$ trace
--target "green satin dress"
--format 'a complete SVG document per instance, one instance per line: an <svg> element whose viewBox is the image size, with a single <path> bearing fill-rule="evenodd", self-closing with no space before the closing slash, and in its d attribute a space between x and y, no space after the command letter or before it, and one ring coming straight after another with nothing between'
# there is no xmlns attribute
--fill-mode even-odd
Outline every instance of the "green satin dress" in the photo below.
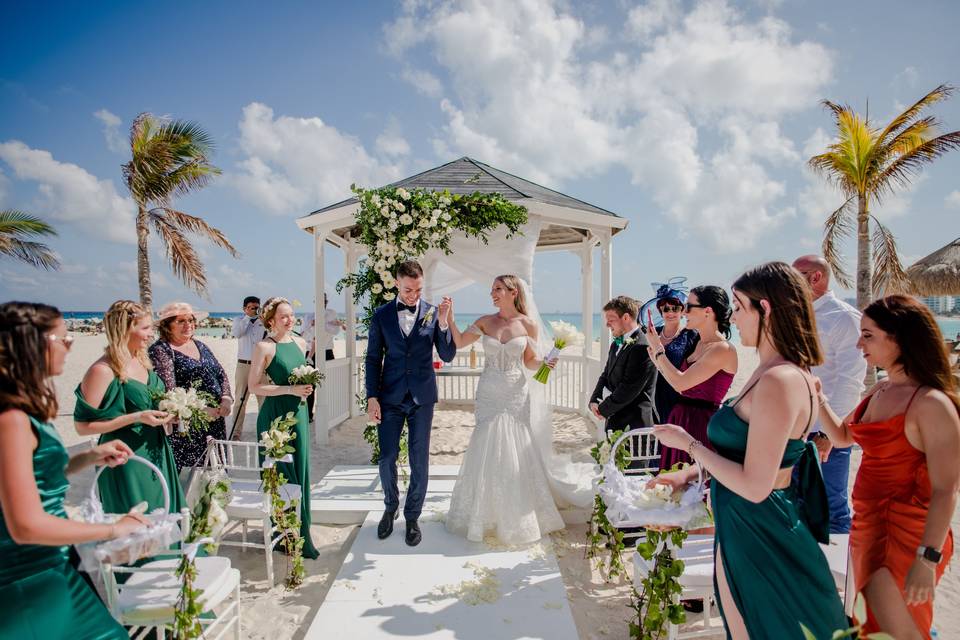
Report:
<svg viewBox="0 0 960 640"><path fill-rule="evenodd" d="M163 495L160 481L151 469L135 461L121 466L105 470L98 479L100 497L105 513L125 513L142 501L148 502L148 511L163 507ZM123 383L116 377L108 387L98 408L89 405L83 397L80 386L75 390L76 400L74 419L79 422L92 422L107 421L123 415L155 408L153 397L165 391L164 384L151 369L146 385L132 378ZM99 443L117 439L124 441L136 455L146 458L161 470L170 490L170 513L176 513L186 506L184 492L180 482L172 450L163 428L136 423L100 436Z"/></svg>
<svg viewBox="0 0 960 640"><path fill-rule="evenodd" d="M725 487L715 477L711 481L711 499L716 528L716 544L731 595L751 638L803 639L801 622L819 639L829 639L836 630L850 627L829 566L817 541L827 543L829 534L829 512L826 493L815 445L802 439L790 439L780 462L780 469L797 467L790 487L775 490L761 503L753 503ZM735 404L722 406L709 422L707 434L711 445L721 456L739 463L744 462L749 425L734 412ZM719 598L718 604L725 621L726 616Z"/></svg>
<svg viewBox="0 0 960 640"><path fill-rule="evenodd" d="M309 464L310 452L310 426L308 421L307 408L298 396L287 395L265 397L257 417L257 430L258 440L263 432L269 430L271 421L292 411L296 415L297 423L294 428L297 437L290 443L295 449L293 455L293 463L278 463L277 467L288 483L300 485L303 498L300 504L301 534L304 540L303 558L317 559L319 553L311 539L310 482ZM276 353L266 369L267 374L272 382L277 385L288 385L289 376L293 369L307 363L305 356L296 343L292 342L276 343Z"/></svg>
<svg viewBox="0 0 960 640"><path fill-rule="evenodd" d="M127 633L112 617L91 588L68 562L68 546L20 545L11 538L3 515L0 511L0 638L23 640L59 639L84 640L127 639ZM38 492L45 512L56 517L66 518L63 502L69 486L65 471L69 456L55 428L31 417L31 425L38 439L38 445L33 454L33 471Z"/></svg>

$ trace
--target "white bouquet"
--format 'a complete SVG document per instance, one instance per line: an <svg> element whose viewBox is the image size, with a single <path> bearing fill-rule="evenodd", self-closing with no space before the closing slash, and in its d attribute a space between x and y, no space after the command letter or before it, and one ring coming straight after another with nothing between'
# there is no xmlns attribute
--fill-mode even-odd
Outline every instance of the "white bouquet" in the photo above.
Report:
<svg viewBox="0 0 960 640"><path fill-rule="evenodd" d="M316 368L308 364L304 364L297 367L292 370L288 378L288 383L294 385L307 385L318 386L324 377ZM300 405L305 405L307 400L301 399Z"/></svg>
<svg viewBox="0 0 960 640"><path fill-rule="evenodd" d="M575 326L569 323L561 321L551 321L550 324L554 338L553 341L553 347L544 360L547 361L555 358L559 356L561 350L567 346L576 346L583 345L585 339L583 334L577 330ZM539 382L546 383L550 373L550 369L544 362L532 377Z"/></svg>
<svg viewBox="0 0 960 640"><path fill-rule="evenodd" d="M196 385L189 387L176 387L158 396L157 409L172 414L178 422L177 432L182 434L194 429L200 429L206 427L214 418L205 410L217 406L217 402L213 395L204 391L200 391Z"/></svg>
<svg viewBox="0 0 960 640"><path fill-rule="evenodd" d="M605 505L609 520L616 526L641 526L665 528L695 529L711 525L712 519L705 502L703 485L699 481L675 492L667 485L646 486L652 477L646 474L625 476L611 460L604 467L604 482L598 486L598 491Z"/></svg>

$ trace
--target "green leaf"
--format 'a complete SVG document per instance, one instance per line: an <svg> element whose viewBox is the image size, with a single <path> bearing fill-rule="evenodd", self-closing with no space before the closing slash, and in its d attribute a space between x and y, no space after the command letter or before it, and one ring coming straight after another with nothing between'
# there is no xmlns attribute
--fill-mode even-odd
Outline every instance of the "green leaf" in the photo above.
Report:
<svg viewBox="0 0 960 640"><path fill-rule="evenodd" d="M800 623L801 629L803 633L805 640L817 640L816 636L802 623Z"/></svg>

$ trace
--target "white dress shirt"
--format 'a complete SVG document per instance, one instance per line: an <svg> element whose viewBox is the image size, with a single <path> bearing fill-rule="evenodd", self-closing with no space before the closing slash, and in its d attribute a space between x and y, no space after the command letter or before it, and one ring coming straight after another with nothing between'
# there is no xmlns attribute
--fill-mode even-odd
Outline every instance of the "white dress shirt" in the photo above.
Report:
<svg viewBox="0 0 960 640"><path fill-rule="evenodd" d="M324 343L318 347L318 350L324 350L332 347L334 338L341 330L340 323L335 310L328 307L324 311L325 328L326 332ZM305 313L303 321L303 331L302 335L309 349L316 336L315 313Z"/></svg>
<svg viewBox="0 0 960 640"><path fill-rule="evenodd" d="M417 318L421 301L418 299L414 306L416 310L414 313L406 309L400 310L398 306L398 317L400 328L404 336L407 336L413 328ZM402 302L398 300L398 305Z"/></svg>
<svg viewBox="0 0 960 640"><path fill-rule="evenodd" d="M234 319L231 334L233 337L238 339L238 360L250 361L255 345L262 340L266 333L259 316L253 318L243 315Z"/></svg>
<svg viewBox="0 0 960 640"><path fill-rule="evenodd" d="M812 373L821 379L823 391L835 413L843 419L858 405L864 390L864 380L867 364L856 344L859 338L861 313L857 309L837 298L832 291L828 291L813 303L818 333L824 358L824 364L813 368ZM819 419L810 431L815 432L820 430Z"/></svg>

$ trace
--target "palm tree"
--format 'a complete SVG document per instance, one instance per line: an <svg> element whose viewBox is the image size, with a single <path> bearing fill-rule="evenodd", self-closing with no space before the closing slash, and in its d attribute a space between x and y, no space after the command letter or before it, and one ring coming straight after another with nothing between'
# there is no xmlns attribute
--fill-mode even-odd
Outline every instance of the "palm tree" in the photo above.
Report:
<svg viewBox="0 0 960 640"><path fill-rule="evenodd" d="M152 306L152 291L147 240L151 226L159 235L174 274L190 288L200 294L206 294L206 276L203 265L188 236L196 234L227 250L235 258L238 253L222 232L199 218L175 209L171 205L172 199L205 186L222 171L207 161L214 146L211 137L194 122L158 118L148 113L142 113L132 123L130 137L132 157L123 167L124 179L137 207L136 226L138 249L138 278L141 304Z"/></svg>
<svg viewBox="0 0 960 640"><path fill-rule="evenodd" d="M862 309L876 296L884 292L909 291L912 287L899 259L894 235L870 213L871 203L881 203L882 197L893 194L898 187L906 187L924 165L932 162L950 150L960 146L960 131L936 135L940 124L934 116L921 116L928 107L949 97L955 90L949 85L940 85L894 119L882 129L874 128L868 117L863 117L847 106L841 106L825 100L822 104L834 114L839 138L822 153L808 160L811 167L839 187L848 199L826 220L823 253L840 284L849 289L854 285L845 269L837 245L841 239L850 237L856 228L857 246L856 294L858 307ZM877 225L871 234L871 219ZM876 260L871 264L871 249Z"/></svg>
<svg viewBox="0 0 960 640"><path fill-rule="evenodd" d="M51 270L59 269L60 265L58 258L48 246L33 239L42 236L56 236L57 234L53 227L39 218L18 210L0 210L0 255L8 256L40 268Z"/></svg>

